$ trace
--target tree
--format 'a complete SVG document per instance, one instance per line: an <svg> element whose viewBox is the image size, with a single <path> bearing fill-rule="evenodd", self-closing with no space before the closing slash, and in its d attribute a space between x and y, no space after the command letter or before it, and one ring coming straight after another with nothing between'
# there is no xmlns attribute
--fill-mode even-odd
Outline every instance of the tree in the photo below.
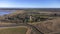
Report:
<svg viewBox="0 0 60 34"><path fill-rule="evenodd" d="M56 12L54 15L55 16L57 16Z"/></svg>

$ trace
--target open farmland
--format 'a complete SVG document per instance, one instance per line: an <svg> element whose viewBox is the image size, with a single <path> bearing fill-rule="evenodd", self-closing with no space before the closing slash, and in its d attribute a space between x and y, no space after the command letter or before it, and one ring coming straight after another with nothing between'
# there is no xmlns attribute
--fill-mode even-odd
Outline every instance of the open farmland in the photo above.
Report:
<svg viewBox="0 0 60 34"><path fill-rule="evenodd" d="M0 9L0 10L6 11L7 13L9 13L9 14L0 15L0 26L1 28L0 28L0 34L55 34L55 33L59 33L60 32L60 27L59 26L60 26L60 9L57 9L57 8L55 9L54 8L50 8L50 9L49 8L44 8L42 9L42 8L39 8L39 9L34 9L34 8L33 9L31 8L31 9ZM27 26L27 28L22 26ZM20 27L17 27L17 26L20 26ZM7 10L9 10L9 12ZM12 28L12 27L14 27ZM10 12L11 11L11 12ZM7 27L7 28L6 28Z"/></svg>
<svg viewBox="0 0 60 34"><path fill-rule="evenodd" d="M10 28L0 29L0 34L26 34L27 30L27 28L22 27L19 27L15 28Z"/></svg>

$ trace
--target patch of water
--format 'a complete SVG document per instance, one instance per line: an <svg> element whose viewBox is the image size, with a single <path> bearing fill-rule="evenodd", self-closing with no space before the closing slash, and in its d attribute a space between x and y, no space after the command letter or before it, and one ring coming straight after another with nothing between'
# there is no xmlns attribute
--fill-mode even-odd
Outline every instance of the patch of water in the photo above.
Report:
<svg viewBox="0 0 60 34"><path fill-rule="evenodd" d="M15 11L16 10L0 10L0 15L10 14L11 13Z"/></svg>

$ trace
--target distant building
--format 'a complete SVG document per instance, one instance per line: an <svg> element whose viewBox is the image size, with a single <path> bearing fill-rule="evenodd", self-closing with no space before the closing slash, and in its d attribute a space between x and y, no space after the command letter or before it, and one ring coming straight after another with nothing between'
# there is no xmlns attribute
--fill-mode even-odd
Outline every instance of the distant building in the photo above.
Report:
<svg viewBox="0 0 60 34"><path fill-rule="evenodd" d="M30 15L30 21L34 20L32 19L32 15Z"/></svg>

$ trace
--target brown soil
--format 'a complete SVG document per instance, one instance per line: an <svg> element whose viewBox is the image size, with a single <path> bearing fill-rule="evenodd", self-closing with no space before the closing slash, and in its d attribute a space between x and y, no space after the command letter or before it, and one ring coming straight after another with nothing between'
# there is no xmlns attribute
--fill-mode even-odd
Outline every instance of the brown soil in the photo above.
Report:
<svg viewBox="0 0 60 34"><path fill-rule="evenodd" d="M41 23L36 25L37 28L42 32L46 34L53 34L54 33L55 34L60 32L60 17L57 18L52 20L45 21Z"/></svg>

